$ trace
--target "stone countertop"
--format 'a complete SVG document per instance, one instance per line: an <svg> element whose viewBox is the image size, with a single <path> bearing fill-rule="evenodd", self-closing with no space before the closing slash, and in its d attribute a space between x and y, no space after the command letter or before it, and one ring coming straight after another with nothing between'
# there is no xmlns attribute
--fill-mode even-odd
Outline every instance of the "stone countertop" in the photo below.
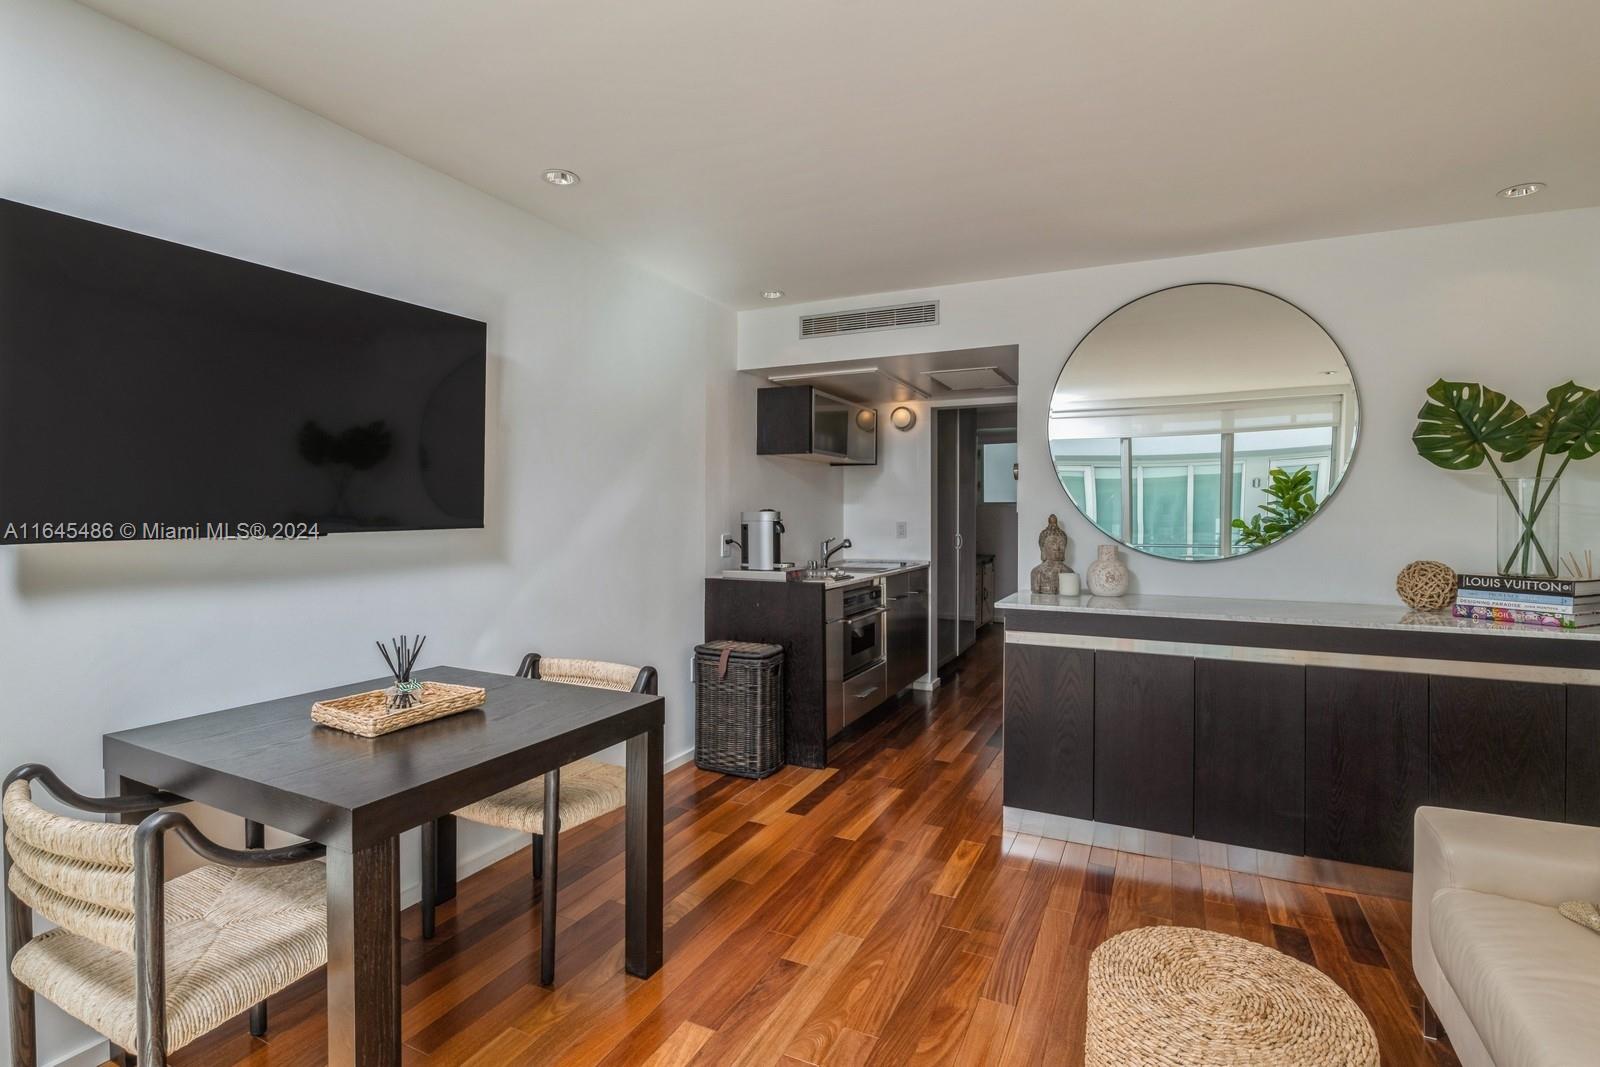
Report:
<svg viewBox="0 0 1600 1067"><path fill-rule="evenodd" d="M1457 634L1476 634L1600 642L1600 627L1569 629L1457 619L1448 612L1417 612L1403 606L1193 596L1129 595L1120 597L1066 596L1017 592L995 603L996 611L1023 610L1173 618L1228 622L1340 627L1405 631L1432 630Z"/></svg>
<svg viewBox="0 0 1600 1067"><path fill-rule="evenodd" d="M885 567L889 564L897 564L889 569L852 573L849 578L839 579L808 578L802 580L809 584L818 584L830 588L843 588L865 583L878 578L905 573L930 567L929 560L848 560L834 563L834 568L849 573L853 566ZM718 577L730 579L764 581L787 581L787 570L761 571L734 569L722 571Z"/></svg>

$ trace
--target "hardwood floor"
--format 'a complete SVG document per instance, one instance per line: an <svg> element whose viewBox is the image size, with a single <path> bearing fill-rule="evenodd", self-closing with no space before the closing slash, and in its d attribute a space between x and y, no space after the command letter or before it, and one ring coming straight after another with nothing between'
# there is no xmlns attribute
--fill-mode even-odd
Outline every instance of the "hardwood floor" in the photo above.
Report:
<svg viewBox="0 0 1600 1067"><path fill-rule="evenodd" d="M1256 939L1319 967L1348 991L1377 1028L1385 1065L1455 1065L1447 1045L1424 1042L1415 1021L1420 995L1409 968L1409 901L1335 891L1263 877L1249 870L1248 850L1230 850L1232 868L1001 833L1000 633L989 626L955 678L932 695L910 698L836 749L835 765L823 771L790 767L759 783L683 768L667 776L666 965L648 981L623 974L622 828L620 812L562 836L558 985L538 986L538 912L530 906L529 855L526 849L462 882L457 902L441 907L436 940L421 942L415 908L403 920L404 1062L421 1066L522 1064L652 1065L1078 1064L1082 1058L1086 966L1093 948L1113 933L1151 923L1202 926ZM318 1064L325 1056L322 977L314 975L273 998L267 1038L251 1039L243 1016L172 1057L175 1064Z"/></svg>

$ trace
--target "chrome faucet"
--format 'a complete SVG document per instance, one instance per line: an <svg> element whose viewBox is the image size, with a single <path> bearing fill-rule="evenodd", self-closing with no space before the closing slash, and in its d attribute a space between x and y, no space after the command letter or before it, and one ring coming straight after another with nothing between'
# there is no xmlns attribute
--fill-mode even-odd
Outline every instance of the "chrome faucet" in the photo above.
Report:
<svg viewBox="0 0 1600 1067"><path fill-rule="evenodd" d="M851 539L846 538L842 540L835 546L833 538L823 539L820 546L822 554L820 564L823 569L828 568L832 555L844 549L852 547Z"/></svg>

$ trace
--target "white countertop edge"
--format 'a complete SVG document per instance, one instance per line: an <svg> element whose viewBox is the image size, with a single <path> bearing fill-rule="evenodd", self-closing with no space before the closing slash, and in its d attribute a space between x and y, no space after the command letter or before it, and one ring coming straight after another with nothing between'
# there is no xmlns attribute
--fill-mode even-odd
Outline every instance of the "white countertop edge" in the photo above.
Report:
<svg viewBox="0 0 1600 1067"><path fill-rule="evenodd" d="M1455 618L1447 612L1417 612L1400 605L1393 606L1328 602L1134 594L1119 597L1071 596L1018 592L995 603L996 610L1013 609L1188 619L1209 621L1338 627L1409 631L1430 630L1453 633L1600 642L1600 627L1573 629L1508 624Z"/></svg>

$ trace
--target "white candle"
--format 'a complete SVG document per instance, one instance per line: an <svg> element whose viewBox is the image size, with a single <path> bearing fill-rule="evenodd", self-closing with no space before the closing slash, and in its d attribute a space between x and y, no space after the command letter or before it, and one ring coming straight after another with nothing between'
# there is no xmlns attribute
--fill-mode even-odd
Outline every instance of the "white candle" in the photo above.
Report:
<svg viewBox="0 0 1600 1067"><path fill-rule="evenodd" d="M1079 577L1075 572L1065 571L1058 574L1058 589L1059 595L1077 597L1080 593L1080 586Z"/></svg>

